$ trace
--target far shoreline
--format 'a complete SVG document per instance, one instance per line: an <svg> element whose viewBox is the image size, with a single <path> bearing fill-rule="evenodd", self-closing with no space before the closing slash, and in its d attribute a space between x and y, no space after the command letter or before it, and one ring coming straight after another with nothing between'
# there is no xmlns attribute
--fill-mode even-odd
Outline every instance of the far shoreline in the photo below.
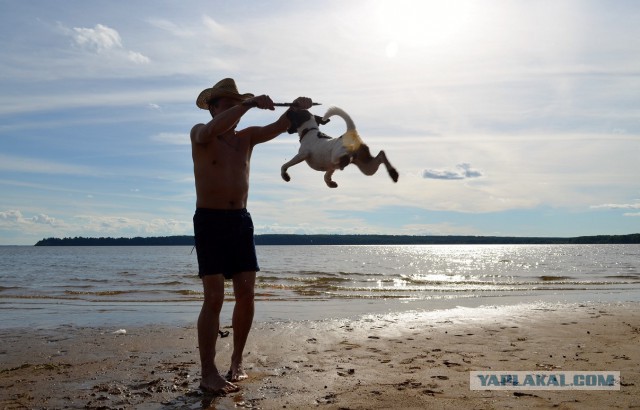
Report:
<svg viewBox="0 0 640 410"><path fill-rule="evenodd" d="M255 235L255 245L286 245L290 246L299 245L556 245L579 244L640 244L640 233L623 235L604 235L569 237L549 237L477 236L423 236L401 235L310 235L288 234L263 234ZM104 237L45 238L37 242L34 246L194 246L194 240L192 234L179 236L118 238Z"/></svg>

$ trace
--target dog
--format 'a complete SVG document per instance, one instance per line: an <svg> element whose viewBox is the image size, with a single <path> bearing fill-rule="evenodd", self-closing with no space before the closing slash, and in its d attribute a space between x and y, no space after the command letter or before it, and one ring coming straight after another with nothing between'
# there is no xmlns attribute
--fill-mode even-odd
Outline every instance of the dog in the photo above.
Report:
<svg viewBox="0 0 640 410"><path fill-rule="evenodd" d="M297 154L289 161L281 166L281 177L289 183L290 179L287 169L304 161L313 169L319 171L325 171L324 180L328 187L335 188L339 185L331 179L337 169L342 170L351 163L355 164L363 174L369 176L376 173L380 165L384 164L392 180L397 183L399 175L395 168L391 165L383 151L379 152L374 158L371 154L369 148L361 139L351 118L345 111L337 107L330 107L323 117L313 115L307 110L289 110L286 114L291 124L287 131L289 134L298 133L301 145ZM333 138L319 131L319 124L326 125L334 115L341 117L347 124L347 132L338 138Z"/></svg>

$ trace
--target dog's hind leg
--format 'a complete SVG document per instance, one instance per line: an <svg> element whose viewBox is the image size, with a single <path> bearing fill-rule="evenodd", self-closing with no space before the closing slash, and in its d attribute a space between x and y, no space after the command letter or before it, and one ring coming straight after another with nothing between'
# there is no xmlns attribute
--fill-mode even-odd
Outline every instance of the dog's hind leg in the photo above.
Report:
<svg viewBox="0 0 640 410"><path fill-rule="evenodd" d="M324 180L328 187L333 188L337 188L338 184L332 180L332 176L335 171L334 169L329 169L331 170L326 171L324 175Z"/></svg>
<svg viewBox="0 0 640 410"><path fill-rule="evenodd" d="M342 170L351 163L351 157L348 155L344 155L339 158L338 166L340 170Z"/></svg>
<svg viewBox="0 0 640 410"><path fill-rule="evenodd" d="M290 181L290 177L287 171L289 167L293 166L302 162L306 159L307 155L305 154L299 153L295 156L289 161L282 165L281 170L281 176L284 180L288 182Z"/></svg>
<svg viewBox="0 0 640 410"><path fill-rule="evenodd" d="M384 151L380 151L376 157L373 158L367 145L362 144L355 153L353 162L364 174L369 176L375 174L381 164L384 164L390 176L394 182L397 182L399 175L396 169L389 162Z"/></svg>

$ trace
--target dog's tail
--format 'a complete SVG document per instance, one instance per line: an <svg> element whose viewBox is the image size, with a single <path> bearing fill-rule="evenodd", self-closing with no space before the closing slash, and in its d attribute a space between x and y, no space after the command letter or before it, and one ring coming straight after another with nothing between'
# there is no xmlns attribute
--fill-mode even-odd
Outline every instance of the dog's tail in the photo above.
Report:
<svg viewBox="0 0 640 410"><path fill-rule="evenodd" d="M340 108L334 106L330 107L324 115L323 120L327 120L330 117L336 115L344 119L346 123L347 127L347 132L351 131L355 131L356 128L354 123L350 116L346 112Z"/></svg>
<svg viewBox="0 0 640 410"><path fill-rule="evenodd" d="M341 138L343 144L348 151L352 153L358 150L358 148L362 145L362 141L358 134L354 123L350 116L343 110L337 107L330 107L325 114L323 118L325 120L334 115L336 115L344 119L346 123L347 127L347 131Z"/></svg>

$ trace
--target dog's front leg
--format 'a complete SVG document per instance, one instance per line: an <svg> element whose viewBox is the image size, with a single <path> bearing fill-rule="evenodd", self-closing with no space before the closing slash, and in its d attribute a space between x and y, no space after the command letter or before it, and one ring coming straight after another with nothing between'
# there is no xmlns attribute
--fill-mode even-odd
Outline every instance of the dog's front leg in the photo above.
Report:
<svg viewBox="0 0 640 410"><path fill-rule="evenodd" d="M335 171L335 169L329 169L329 170L325 172L324 177L325 182L329 188L337 188L338 186L338 184L332 180L332 176Z"/></svg>
<svg viewBox="0 0 640 410"><path fill-rule="evenodd" d="M299 152L296 156L295 156L289 161L282 165L281 170L281 175L284 180L288 182L290 181L290 177L287 171L289 167L293 166L302 162L307 158L307 154Z"/></svg>

